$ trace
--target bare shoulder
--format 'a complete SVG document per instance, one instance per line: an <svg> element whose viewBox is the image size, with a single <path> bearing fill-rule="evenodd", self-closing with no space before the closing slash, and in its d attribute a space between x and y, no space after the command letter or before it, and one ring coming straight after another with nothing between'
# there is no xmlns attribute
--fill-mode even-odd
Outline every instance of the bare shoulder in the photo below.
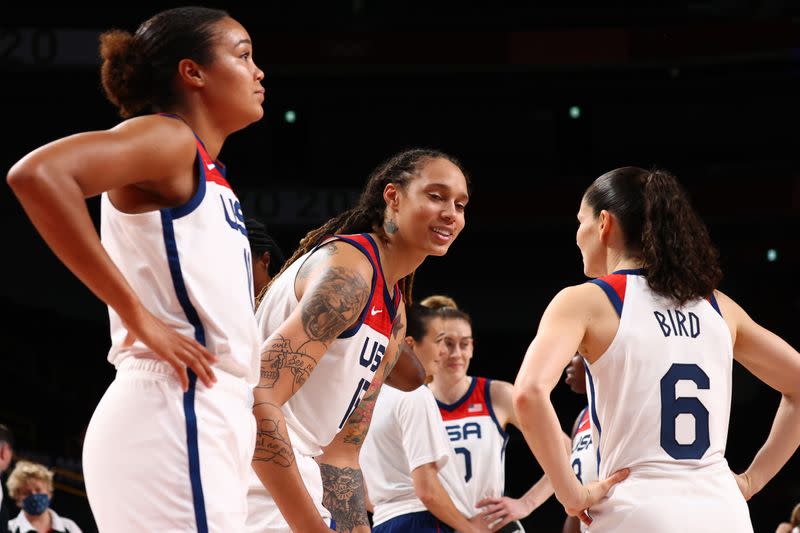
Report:
<svg viewBox="0 0 800 533"><path fill-rule="evenodd" d="M747 330L749 326L755 324L745 310L729 296L719 290L715 290L714 295L717 301L721 315L730 329L733 343L735 345L738 334L743 328Z"/></svg>
<svg viewBox="0 0 800 533"><path fill-rule="evenodd" d="M513 386L511 383L501 380L497 380L493 379L490 383L490 392L493 402L496 397L503 395L511 395L513 392Z"/></svg>
<svg viewBox="0 0 800 533"><path fill-rule="evenodd" d="M90 197L105 191L149 181L153 182L190 174L196 154L196 147L192 130L181 121L158 116L145 116L127 120L108 130L83 132L57 140L37 149L18 162L12 170L20 175L71 176L75 179L85 196Z"/></svg>
<svg viewBox="0 0 800 533"><path fill-rule="evenodd" d="M310 339L328 344L349 327L355 324L368 301L371 291L372 267L370 262L356 250L350 251L352 247L332 241L316 251L312 256L320 255L313 263L303 265L296 279L295 291L299 299L303 325Z"/></svg>
<svg viewBox="0 0 800 533"><path fill-rule="evenodd" d="M723 317L729 316L733 320L739 321L744 317L748 316L744 309L730 297L721 291L716 289L714 292L715 297L720 308L720 311Z"/></svg>
<svg viewBox="0 0 800 533"><path fill-rule="evenodd" d="M364 254L353 246L339 240L331 240L321 246L309 256L298 272L297 280L305 285L309 282L324 276L328 270L335 269L339 271L345 270L358 275L371 284L373 269L371 262Z"/></svg>
<svg viewBox="0 0 800 533"><path fill-rule="evenodd" d="M603 307L609 306L609 301L602 288L592 283L584 283L579 285L569 286L559 291L554 297L548 306L547 311L551 313L564 314L564 313L571 314L577 313L584 316L603 311Z"/></svg>
<svg viewBox="0 0 800 533"><path fill-rule="evenodd" d="M109 135L113 141L125 143L131 151L139 151L149 154L151 158L159 160L160 167L169 162L175 162L175 166L185 166L187 161L191 164L195 160L197 150L196 139L190 127L182 121L157 115L147 115L126 120L108 131Z"/></svg>
<svg viewBox="0 0 800 533"><path fill-rule="evenodd" d="M511 383L501 380L491 380L490 385L490 393L492 404L503 409L513 409L512 397L514 388Z"/></svg>

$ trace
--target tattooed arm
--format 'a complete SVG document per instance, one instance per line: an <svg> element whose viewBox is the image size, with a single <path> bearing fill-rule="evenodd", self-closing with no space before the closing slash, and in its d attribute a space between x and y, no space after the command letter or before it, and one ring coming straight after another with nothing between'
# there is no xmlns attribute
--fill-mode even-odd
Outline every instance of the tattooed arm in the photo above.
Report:
<svg viewBox="0 0 800 533"><path fill-rule="evenodd" d="M255 400L254 409L257 426L256 447L253 459L253 468L273 498L292 530L305 532L330 531L323 523L298 471L283 412L281 408L304 384L331 343L358 319L369 297L373 266L356 248L331 243L316 252L298 274L294 285L300 304L262 345L260 382L254 391Z"/></svg>
<svg viewBox="0 0 800 533"><path fill-rule="evenodd" d="M339 532L366 533L370 531L367 513L367 502L366 489L359 463L359 453L370 424L374 407L383 383L392 372L397 362L402 358L400 347L406 344L402 340L405 335L405 312L402 304L396 316L388 346L387 353L394 354L392 358L385 358L382 362L383 368L376 371L376 376L362 400L351 415L342 429L317 459L323 473L324 505L332 514Z"/></svg>

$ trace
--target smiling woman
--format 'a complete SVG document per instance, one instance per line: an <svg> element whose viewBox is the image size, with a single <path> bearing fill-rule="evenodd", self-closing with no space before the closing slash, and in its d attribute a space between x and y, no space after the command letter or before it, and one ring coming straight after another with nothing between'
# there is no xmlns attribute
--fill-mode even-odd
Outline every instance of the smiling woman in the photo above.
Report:
<svg viewBox="0 0 800 533"><path fill-rule="evenodd" d="M254 444L253 421L249 406L249 387L258 377L258 334L252 313L253 291L249 248L241 206L217 157L227 136L263 117L263 73L252 60L252 42L246 30L223 11L194 7L163 11L143 23L134 34L114 29L101 35L102 81L107 96L126 120L110 130L80 133L51 143L28 154L9 171L8 182L41 235L66 266L109 306L112 345L108 357L118 373L95 411L85 437L83 463L87 492L100 531L242 531L245 519L247 474ZM101 243L89 215L84 198L101 195Z"/></svg>
<svg viewBox="0 0 800 533"><path fill-rule="evenodd" d="M248 505L248 528L249 532L329 531L331 512L322 503L324 490L336 490L324 484L316 458L342 431L350 439L336 440L325 456L347 456L334 467L323 462L327 481L361 478L357 448L347 442L363 442L377 394L400 357L405 330L405 304L409 303L414 270L430 255L444 255L465 225L465 208L469 198L467 180L458 163L448 155L432 150L410 150L394 156L372 174L357 206L307 234L299 248L268 287L256 314L264 341L261 348L261 381L254 391L257 440ZM362 483L352 483L359 494L345 516L334 514L341 532L368 525ZM352 417L359 424L346 425Z"/></svg>

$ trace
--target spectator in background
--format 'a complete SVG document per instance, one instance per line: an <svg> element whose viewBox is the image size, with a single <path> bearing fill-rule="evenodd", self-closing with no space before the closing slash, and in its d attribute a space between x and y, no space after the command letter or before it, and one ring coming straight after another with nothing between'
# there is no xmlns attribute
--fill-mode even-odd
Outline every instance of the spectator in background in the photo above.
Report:
<svg viewBox="0 0 800 533"><path fill-rule="evenodd" d="M281 269L285 261L285 256L276 242L266 231L265 225L260 221L254 218L246 218L245 223L252 256L252 263L254 292L256 296L256 307L262 296L262 292L272 279Z"/></svg>
<svg viewBox="0 0 800 533"><path fill-rule="evenodd" d="M800 533L800 502L794 508L791 514L790 522L783 522L779 524L777 528L775 533Z"/></svg>
<svg viewBox="0 0 800 533"><path fill-rule="evenodd" d="M71 520L60 516L49 507L53 496L53 473L43 465L26 461L18 461L7 482L10 496L22 510L17 517L8 522L8 529L13 533L82 533L80 528Z"/></svg>
<svg viewBox="0 0 800 533"><path fill-rule="evenodd" d="M0 476L8 469L13 457L13 435L7 426L0 424ZM0 481L0 533L6 533L9 519L8 502L4 493L3 483Z"/></svg>

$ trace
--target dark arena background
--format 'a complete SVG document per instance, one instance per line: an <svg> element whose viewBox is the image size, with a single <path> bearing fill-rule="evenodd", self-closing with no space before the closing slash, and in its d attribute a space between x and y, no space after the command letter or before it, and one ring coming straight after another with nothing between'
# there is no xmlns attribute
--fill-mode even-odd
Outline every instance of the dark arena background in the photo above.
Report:
<svg viewBox="0 0 800 533"><path fill-rule="evenodd" d="M689 2L449 2L352 0L348 2L254 2L250 6L223 5L253 36L255 61L266 73L265 119L230 138L221 156L247 215L262 219L287 253L292 251L304 233L353 203L371 170L391 154L411 146L436 147L459 157L472 179L473 194L467 212L467 227L445 258L429 258L418 271L414 291L417 299L436 292L451 295L474 319L475 353L470 373L513 381L545 306L562 286L584 282L580 254L575 244L576 214L583 189L599 174L622 165L661 166L675 173L689 192L720 251L725 278L720 288L740 303L756 320L799 348L800 200L800 3L787 0L696 0ZM0 420L15 431L17 456L38 460L57 469L54 509L76 521L86 533L95 531L80 475L81 439L95 406L115 372L105 359L109 344L106 308L59 263L36 233L6 185L1 192L5 282L0 289L2 348L0 352ZM53 8L16 2L0 15L0 105L3 128L0 168L4 175L13 163L35 147L74 132L110 128L120 120L99 87L97 35L112 26L132 30L147 17L171 5L107 3L94 10L77 6ZM736 365L727 456L733 470L743 471L767 436L780 396ZM796 456L749 505L756 532L772 533L800 499L800 460ZM506 462L508 495L519 497L542 473L518 431L513 429ZM553 498L522 522L529 532L560 533L565 514ZM566 432L585 401L561 383L552 397ZM100 200L92 198L88 204L97 221Z"/></svg>

